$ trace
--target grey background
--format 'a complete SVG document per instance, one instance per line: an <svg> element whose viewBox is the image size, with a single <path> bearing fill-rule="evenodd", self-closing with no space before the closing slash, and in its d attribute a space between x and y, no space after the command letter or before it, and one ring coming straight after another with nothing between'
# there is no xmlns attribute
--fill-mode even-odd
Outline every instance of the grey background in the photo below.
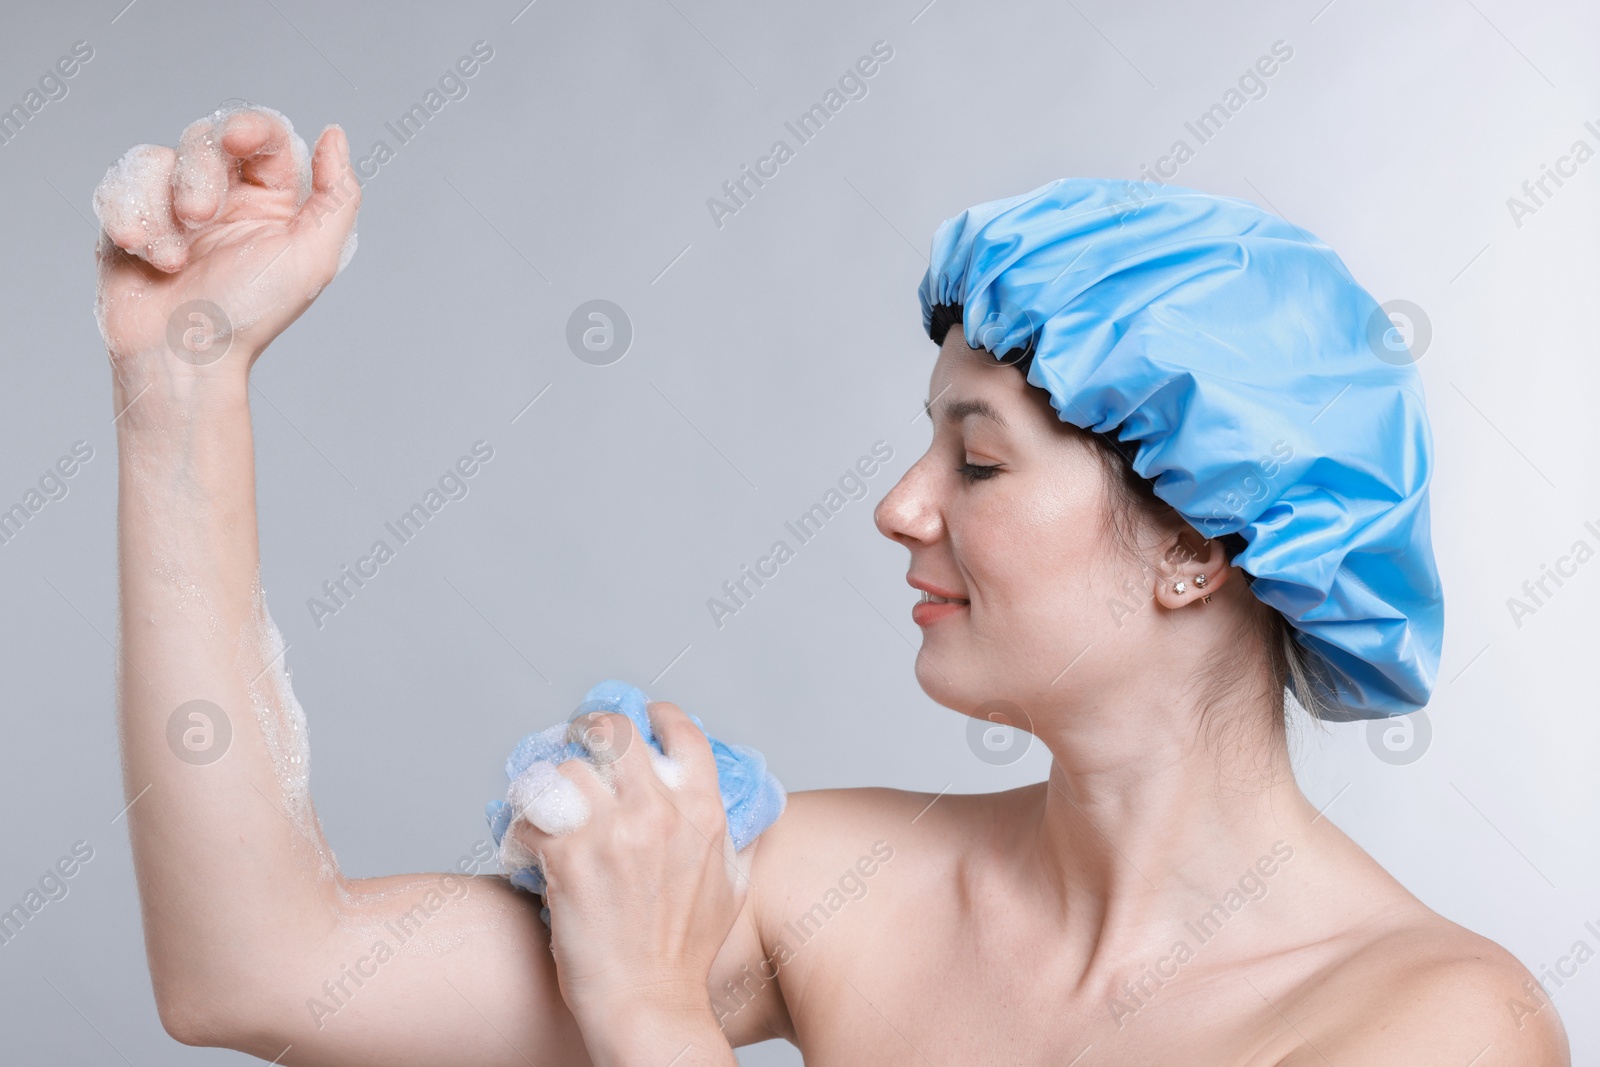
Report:
<svg viewBox="0 0 1600 1067"><path fill-rule="evenodd" d="M762 748L790 790L872 784L935 791L997 790L1044 777L1042 748L1003 768L974 758L962 718L931 703L915 685L905 552L873 530L871 508L928 443L921 407L935 350L920 333L915 291L933 228L965 207L1073 174L1135 177L1280 38L1295 54L1173 181L1258 201L1328 241L1379 300L1410 299L1426 311L1434 336L1421 361L1438 449L1432 516L1449 617L1427 751L1403 766L1378 758L1362 723L1302 734L1296 756L1305 792L1427 904L1544 969L1600 925L1600 728L1593 683L1600 563L1591 561L1518 628L1505 602L1599 520L1594 302L1600 160L1592 160L1518 227L1505 202L1600 120L1593 5L1464 0L1188 4L926 1L751 6L722 0L348 5L276 0L229 5L117 0L4 11L0 104L9 106L79 39L95 56L0 154L6 254L0 262L0 509L12 505L80 438L95 456L0 554L0 645L7 730L0 751L0 906L10 907L79 839L95 857L0 954L0 1010L8 1063L224 1063L244 1056L177 1046L161 1032L149 988L126 832L114 726L115 454L107 370L93 318L90 193L108 165L134 142L174 143L185 124L233 96L280 108L307 138L339 121L361 155L478 39L495 58L365 185L359 252L347 270L253 373L264 582L312 728L315 801L338 858L352 875L446 869L487 835L481 806L504 789L499 762L519 735L564 716L594 681L623 677L699 713L718 734ZM895 449L887 469L720 631L704 603L881 438ZM420 536L319 630L305 603L480 438L496 455ZM704 202L772 143L879 39L895 56L736 216L716 228ZM620 363L589 366L564 343L568 314L592 298L625 308L636 336ZM1556 991L1580 1063L1600 1059L1600 964L1588 963ZM745 1063L798 1063L792 1050L773 1043L743 1052Z"/></svg>

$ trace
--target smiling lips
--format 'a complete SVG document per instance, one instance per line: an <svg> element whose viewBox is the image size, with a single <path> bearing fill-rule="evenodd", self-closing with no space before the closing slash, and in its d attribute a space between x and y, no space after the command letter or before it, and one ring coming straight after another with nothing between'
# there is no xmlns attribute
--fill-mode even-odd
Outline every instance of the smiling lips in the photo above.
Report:
<svg viewBox="0 0 1600 1067"><path fill-rule="evenodd" d="M915 579L908 578L908 583L922 592L922 597L912 610L912 617L915 624L924 627L955 614L970 606L970 601L956 596L951 592Z"/></svg>

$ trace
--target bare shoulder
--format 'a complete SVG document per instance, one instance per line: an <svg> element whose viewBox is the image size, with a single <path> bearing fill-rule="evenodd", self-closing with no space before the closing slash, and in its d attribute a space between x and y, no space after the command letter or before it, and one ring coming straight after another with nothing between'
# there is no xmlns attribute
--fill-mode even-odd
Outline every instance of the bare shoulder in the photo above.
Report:
<svg viewBox="0 0 1600 1067"><path fill-rule="evenodd" d="M904 879L941 878L981 836L1008 821L1008 814L1025 794L1043 787L1032 786L1006 792L979 794L926 793L877 787L812 790L791 794L783 816L763 835L756 867L772 876L770 881L803 892L847 867L874 865L857 861L876 859L877 865L894 864Z"/></svg>
<svg viewBox="0 0 1600 1067"><path fill-rule="evenodd" d="M884 864L908 865L902 862L909 839L926 840L927 835L919 827L921 810L943 801L934 795L871 787L804 791L790 794L783 815L761 837L752 876L761 891L762 908L770 915L785 914L793 902L813 896L822 885L837 880L845 870L874 868Z"/></svg>
<svg viewBox="0 0 1600 1067"><path fill-rule="evenodd" d="M1306 1046L1281 1062L1280 1067L1319 1067L1329 1061L1416 1067L1471 1064L1482 1067L1571 1067L1568 1039L1553 1003L1523 964L1500 945L1420 906L1417 913L1377 931L1352 953L1308 984L1289 1016L1306 1039Z"/></svg>

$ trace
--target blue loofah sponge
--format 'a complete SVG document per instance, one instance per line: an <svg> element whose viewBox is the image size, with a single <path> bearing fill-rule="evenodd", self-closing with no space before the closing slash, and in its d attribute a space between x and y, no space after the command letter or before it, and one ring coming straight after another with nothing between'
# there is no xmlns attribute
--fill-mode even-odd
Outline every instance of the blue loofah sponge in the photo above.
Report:
<svg viewBox="0 0 1600 1067"><path fill-rule="evenodd" d="M778 818L787 802L785 789L767 769L765 757L751 746L731 745L707 734L716 761L719 789L727 820L728 831L736 850L742 851ZM567 722L596 711L626 714L657 753L663 753L645 712L650 699L638 687L610 679L593 687L567 721L524 738L507 759L505 767L508 781L514 781L537 762L557 763L588 756L582 744L566 739ZM501 846L515 813L507 799L489 802L485 811L497 846ZM512 885L542 897L546 887L543 873L536 864L505 869ZM704 731L702 720L691 714L688 718ZM548 925L550 915L546 906L540 913Z"/></svg>

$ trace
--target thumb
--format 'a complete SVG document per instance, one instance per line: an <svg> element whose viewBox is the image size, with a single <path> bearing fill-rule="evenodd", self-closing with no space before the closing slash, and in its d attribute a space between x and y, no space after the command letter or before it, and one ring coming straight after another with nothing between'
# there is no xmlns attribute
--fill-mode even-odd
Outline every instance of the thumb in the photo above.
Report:
<svg viewBox="0 0 1600 1067"><path fill-rule="evenodd" d="M350 161L347 137L339 126L331 125L324 130L317 140L312 159L312 194L301 207L295 221L298 240L303 242L312 259L326 265L326 276L330 278L338 272L347 237L352 239L362 194L362 190Z"/></svg>

